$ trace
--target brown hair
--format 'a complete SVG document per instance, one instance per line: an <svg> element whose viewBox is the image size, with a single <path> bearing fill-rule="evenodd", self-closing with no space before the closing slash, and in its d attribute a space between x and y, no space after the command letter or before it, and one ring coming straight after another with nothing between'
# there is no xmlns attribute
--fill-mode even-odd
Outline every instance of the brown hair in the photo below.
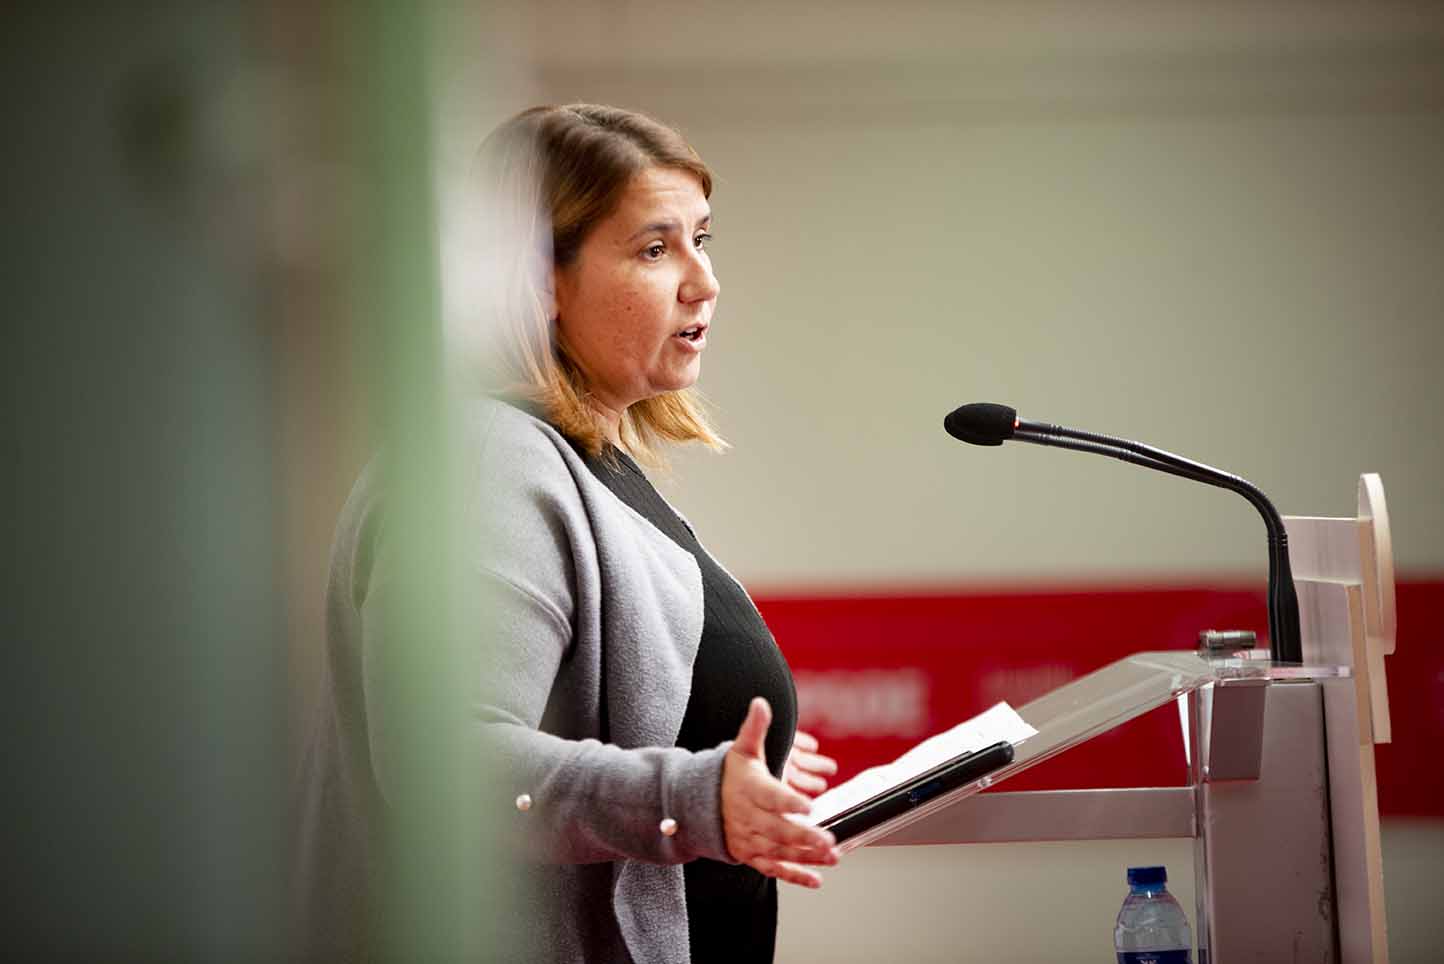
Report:
<svg viewBox="0 0 1444 964"><path fill-rule="evenodd" d="M489 280L489 373L493 388L522 396L539 405L558 428L594 454L602 451L606 438L582 372L558 342L550 295L552 269L572 264L590 231L614 211L632 177L652 166L680 169L697 176L705 196L711 197L712 173L677 131L641 114L612 107L580 104L529 108L506 121L490 134L480 149L483 174L490 267L499 275ZM727 446L708 422L695 392L687 388L636 402L623 413L620 430L622 444L640 460L659 465L654 446L657 441L697 441L719 451Z"/></svg>

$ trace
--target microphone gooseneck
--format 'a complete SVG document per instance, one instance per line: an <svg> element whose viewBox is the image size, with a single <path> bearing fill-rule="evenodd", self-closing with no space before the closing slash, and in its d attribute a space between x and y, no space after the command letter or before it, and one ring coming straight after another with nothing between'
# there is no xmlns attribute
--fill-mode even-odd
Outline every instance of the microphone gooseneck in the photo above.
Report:
<svg viewBox="0 0 1444 964"><path fill-rule="evenodd" d="M1271 656L1277 662L1300 663L1302 658L1297 596L1293 583L1286 532L1281 515L1259 488L1238 476L1143 443L1056 425L1018 419L1012 407L990 403L974 403L959 408L945 418L945 429L956 438L975 444L995 446L1008 439L1098 454L1231 491L1244 496L1262 516L1268 533L1269 568L1268 611Z"/></svg>

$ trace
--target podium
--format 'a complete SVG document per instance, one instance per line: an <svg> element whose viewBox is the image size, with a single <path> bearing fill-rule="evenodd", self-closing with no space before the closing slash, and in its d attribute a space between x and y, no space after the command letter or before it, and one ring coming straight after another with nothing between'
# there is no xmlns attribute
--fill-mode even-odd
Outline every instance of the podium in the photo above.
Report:
<svg viewBox="0 0 1444 964"><path fill-rule="evenodd" d="M1236 961L1339 961L1345 964L1386 964L1388 958L1373 747L1391 736L1384 659L1395 649L1394 584L1387 514L1380 479L1367 474L1360 479L1357 517L1341 519L1286 517L1300 611L1303 664L1273 663L1267 650L1231 646L1229 635L1202 636L1199 651L1139 652L1051 692L1017 710L1038 734L1017 744L1013 762L845 842L843 847L996 843L1190 836L1194 842L1196 962L1230 964ZM1011 777L1168 703L1177 703L1191 785L1178 787L985 793Z"/></svg>

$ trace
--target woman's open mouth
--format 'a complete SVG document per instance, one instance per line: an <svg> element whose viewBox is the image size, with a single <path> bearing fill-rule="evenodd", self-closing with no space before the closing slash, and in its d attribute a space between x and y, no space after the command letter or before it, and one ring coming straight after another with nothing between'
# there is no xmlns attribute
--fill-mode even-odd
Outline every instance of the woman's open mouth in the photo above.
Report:
<svg viewBox="0 0 1444 964"><path fill-rule="evenodd" d="M706 343L707 324L697 324L684 329L674 336L684 341L690 347L700 350Z"/></svg>

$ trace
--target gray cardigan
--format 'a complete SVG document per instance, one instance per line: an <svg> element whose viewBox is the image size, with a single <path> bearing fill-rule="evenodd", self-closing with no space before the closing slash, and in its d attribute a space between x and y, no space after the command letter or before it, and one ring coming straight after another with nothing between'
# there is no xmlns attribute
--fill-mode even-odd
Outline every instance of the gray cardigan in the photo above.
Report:
<svg viewBox="0 0 1444 964"><path fill-rule="evenodd" d="M725 846L720 813L720 774L728 744L696 754L673 746L685 711L703 620L701 577L694 558L609 492L551 426L503 403L485 399L468 412L467 576L486 599L486 617L498 640L476 679L475 711L492 765L484 800L498 801L487 818L534 860L524 914L531 947L517 949L518 958L574 962L633 960L639 964L688 961L689 949L682 863L700 857L732 862ZM382 645L372 610L385 570L375 472L368 468L351 494L338 526L327 605L328 655L325 699L303 778L299 874L303 954L310 959L363 959L367 954L369 880L376 824L389 793L385 731L374 705L371 648ZM524 793L531 801L525 811L511 802Z"/></svg>

